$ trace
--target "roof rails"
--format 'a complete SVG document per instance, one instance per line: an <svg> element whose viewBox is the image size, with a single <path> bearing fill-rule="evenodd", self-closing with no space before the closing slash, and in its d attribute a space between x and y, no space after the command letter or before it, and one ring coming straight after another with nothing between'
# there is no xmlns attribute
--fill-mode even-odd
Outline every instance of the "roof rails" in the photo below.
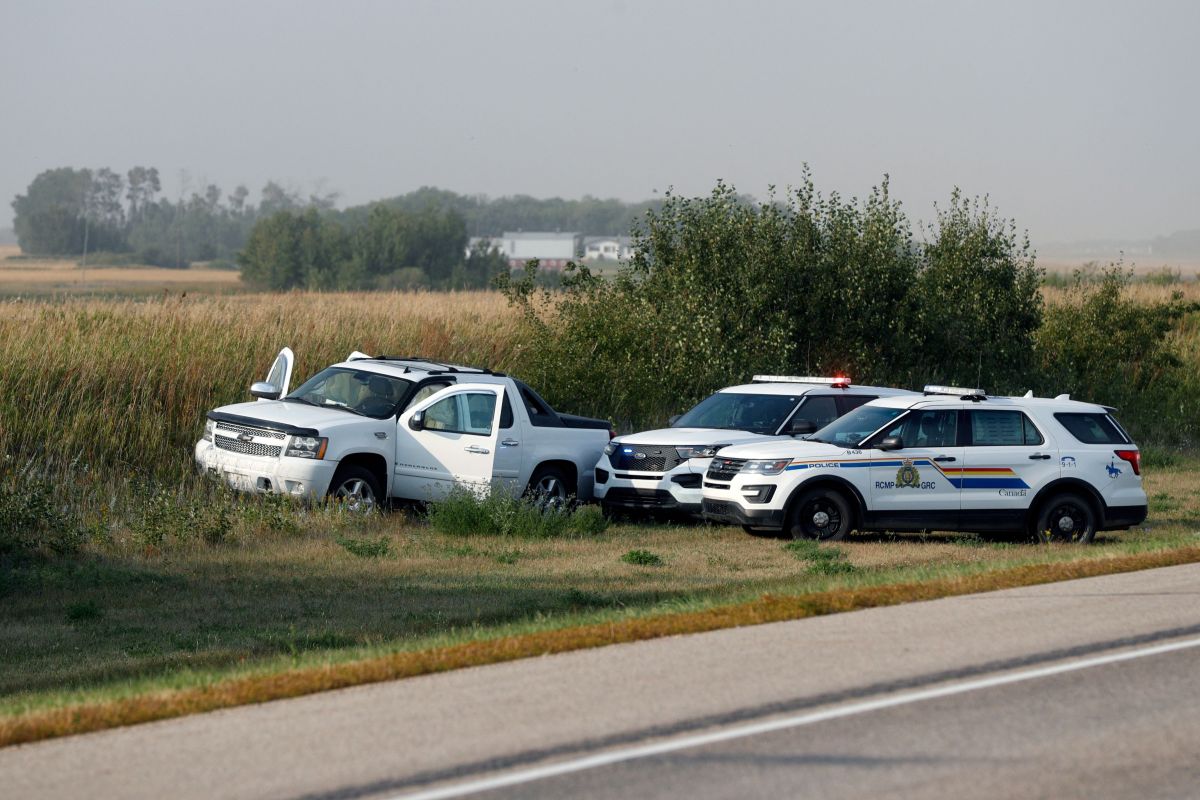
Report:
<svg viewBox="0 0 1200 800"><path fill-rule="evenodd" d="M752 383L800 383L824 385L828 385L834 388L847 388L851 385L849 376L825 377L799 376L765 375L753 375Z"/></svg>
<svg viewBox="0 0 1200 800"><path fill-rule="evenodd" d="M925 395L942 395L957 396L961 399L977 402L988 399L985 390L978 388L970 388L936 385L926 385L923 390Z"/></svg>
<svg viewBox="0 0 1200 800"><path fill-rule="evenodd" d="M410 362L429 365L428 372L432 374L455 373L467 373L482 374L503 377L506 373L496 372L487 368L452 365L437 361L424 357L378 355L380 356L369 357L369 360L391 362Z"/></svg>

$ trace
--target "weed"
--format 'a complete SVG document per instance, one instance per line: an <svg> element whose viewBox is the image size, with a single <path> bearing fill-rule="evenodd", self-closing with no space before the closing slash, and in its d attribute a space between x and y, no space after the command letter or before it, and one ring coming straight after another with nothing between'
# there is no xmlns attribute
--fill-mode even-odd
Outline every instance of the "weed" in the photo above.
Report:
<svg viewBox="0 0 1200 800"><path fill-rule="evenodd" d="M391 554L391 541L385 535L376 540L346 537L338 536L335 541L349 553L359 558L381 558Z"/></svg>
<svg viewBox="0 0 1200 800"><path fill-rule="evenodd" d="M642 566L661 566L664 562L660 556L648 550L642 549L633 549L621 556L621 561L630 564Z"/></svg>
<svg viewBox="0 0 1200 800"><path fill-rule="evenodd" d="M4 471L0 471L0 555L8 553L19 555L59 556L76 552L83 543L85 532L77 519L55 497L45 480L28 469L18 473L8 470L6 463Z"/></svg>
<svg viewBox="0 0 1200 800"><path fill-rule="evenodd" d="M568 534L595 535L606 529L607 522L598 508L591 506L583 506L573 509L568 506L547 506L528 498L515 498L506 488L496 487L481 494L466 488L454 489L443 500L429 504L427 518L435 530L452 535L487 535L537 539L561 537Z"/></svg>
<svg viewBox="0 0 1200 800"><path fill-rule="evenodd" d="M791 553L798 558L809 563L808 570L810 574L826 576L848 574L856 571L854 565L847 561L845 552L836 547L823 547L815 540L803 539L790 542L784 545L783 549Z"/></svg>
<svg viewBox="0 0 1200 800"><path fill-rule="evenodd" d="M72 622L82 622L98 620L103 616L103 612L99 605L93 600L72 603L67 606L65 614L67 621Z"/></svg>
<svg viewBox="0 0 1200 800"><path fill-rule="evenodd" d="M1173 499L1171 495L1165 492L1160 492L1153 495L1150 499L1149 507L1152 513L1166 513L1177 509L1179 505L1177 501Z"/></svg>
<svg viewBox="0 0 1200 800"><path fill-rule="evenodd" d="M604 532L608 526L608 521L599 505L587 505L576 508L571 518L570 527L573 532L583 536L596 536Z"/></svg>
<svg viewBox="0 0 1200 800"><path fill-rule="evenodd" d="M494 558L498 563L508 565L515 564L523 555L522 551L516 549L503 551Z"/></svg>

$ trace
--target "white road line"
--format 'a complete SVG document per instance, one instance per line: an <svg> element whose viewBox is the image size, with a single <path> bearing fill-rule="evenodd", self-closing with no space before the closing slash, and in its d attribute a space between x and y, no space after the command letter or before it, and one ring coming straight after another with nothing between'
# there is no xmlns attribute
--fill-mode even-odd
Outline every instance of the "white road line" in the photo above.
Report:
<svg viewBox="0 0 1200 800"><path fill-rule="evenodd" d="M443 800L527 783L610 765L758 735L965 693L1198 647L1200 638L1182 641L1011 673L895 695L880 699L848 704L843 706L674 739L653 744L628 747L445 787L396 796L391 800Z"/></svg>

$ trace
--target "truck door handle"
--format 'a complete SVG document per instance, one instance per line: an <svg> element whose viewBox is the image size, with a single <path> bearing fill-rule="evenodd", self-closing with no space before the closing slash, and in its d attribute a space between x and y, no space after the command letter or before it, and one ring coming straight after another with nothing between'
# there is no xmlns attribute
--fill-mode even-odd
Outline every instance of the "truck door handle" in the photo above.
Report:
<svg viewBox="0 0 1200 800"><path fill-rule="evenodd" d="M514 447L519 446L520 442L514 439L510 438L503 440L499 443L503 447Z"/></svg>
<svg viewBox="0 0 1200 800"><path fill-rule="evenodd" d="M1048 460L1053 457L1049 454L1040 453L1030 454L1029 459L1032 460Z"/></svg>
<svg viewBox="0 0 1200 800"><path fill-rule="evenodd" d="M939 456L932 459L936 462L952 462L956 461L956 457L942 455L944 456Z"/></svg>
<svg viewBox="0 0 1200 800"><path fill-rule="evenodd" d="M486 454L491 453L489 449L475 445L471 445L464 448L465 452L480 454Z"/></svg>

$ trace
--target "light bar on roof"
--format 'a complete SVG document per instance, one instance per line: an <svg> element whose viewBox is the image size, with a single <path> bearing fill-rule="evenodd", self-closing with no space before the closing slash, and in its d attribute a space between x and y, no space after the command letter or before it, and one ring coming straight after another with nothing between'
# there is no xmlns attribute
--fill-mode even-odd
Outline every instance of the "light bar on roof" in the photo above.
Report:
<svg viewBox="0 0 1200 800"><path fill-rule="evenodd" d="M986 397L986 391L981 388L971 388L947 386L935 385L928 385L924 387L924 394L982 397Z"/></svg>
<svg viewBox="0 0 1200 800"><path fill-rule="evenodd" d="M752 381L756 383L799 383L827 385L837 388L847 388L850 384L849 376L825 377L800 376L762 375L754 375Z"/></svg>

